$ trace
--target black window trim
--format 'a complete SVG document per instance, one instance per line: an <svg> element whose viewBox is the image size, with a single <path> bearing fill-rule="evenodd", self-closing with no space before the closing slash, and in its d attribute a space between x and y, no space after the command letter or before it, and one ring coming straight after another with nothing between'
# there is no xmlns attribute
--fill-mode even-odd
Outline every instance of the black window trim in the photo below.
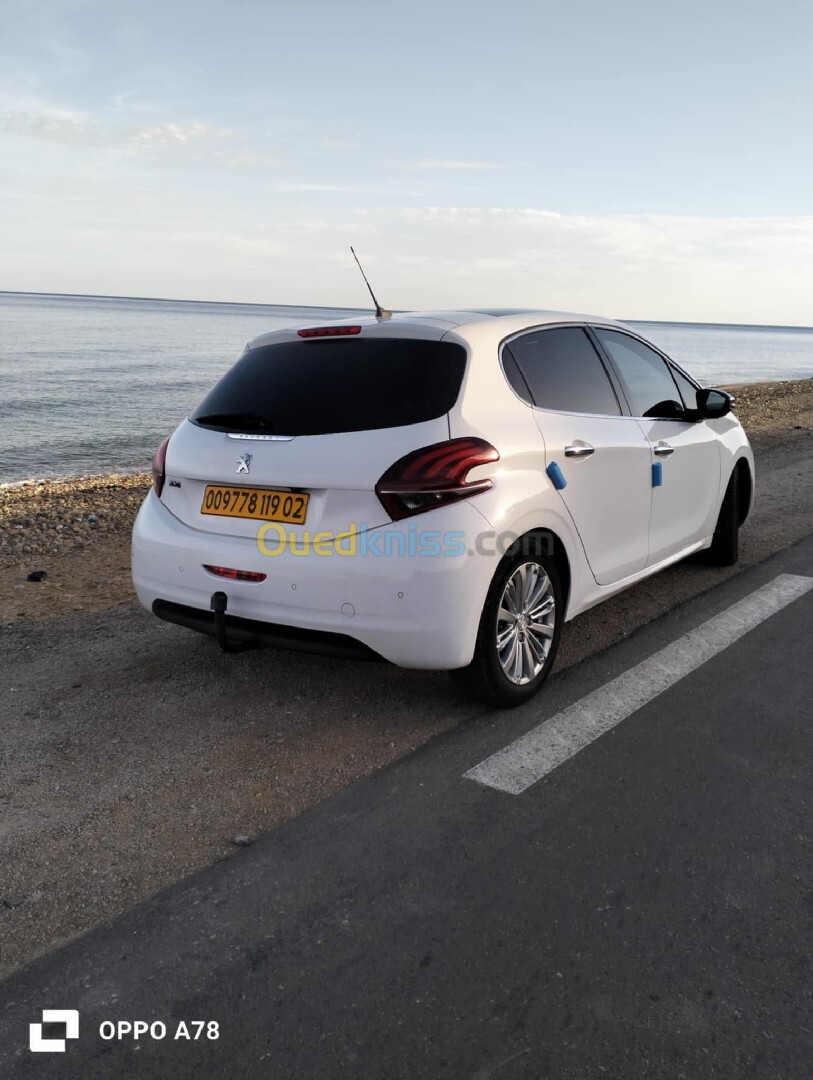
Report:
<svg viewBox="0 0 813 1080"><path fill-rule="evenodd" d="M540 412L548 412L563 415L594 417L602 417L610 419L630 418L632 415L614 367L608 365L605 351L599 345L590 325L583 322L574 322L562 321L534 325L526 327L509 335L499 342L498 352L501 371L510 390L523 405ZM616 414L581 412L551 409L537 405L531 400L526 400L519 395L512 384L505 369L503 354L505 349L510 347L511 343L533 332L566 328L584 329L595 350L602 366L617 400L620 412ZM520 375L527 388L527 383L515 359L513 360ZM533 397L528 386L529 398Z"/></svg>
<svg viewBox="0 0 813 1080"><path fill-rule="evenodd" d="M613 371L614 378L617 383L617 392L621 394L629 415L635 419L651 421L694 423L691 419L683 420L672 417L651 417L635 416L623 388L623 383L620 378L620 374L612 358L594 331L594 327L601 330L611 331L635 340L657 354L664 362L668 370L677 394L677 399L682 402L683 398L678 385L672 373L672 369L676 370L692 385L698 390L701 388L695 379L665 353L648 340L625 327L610 323L599 323L595 322L587 327L589 334L600 354Z"/></svg>

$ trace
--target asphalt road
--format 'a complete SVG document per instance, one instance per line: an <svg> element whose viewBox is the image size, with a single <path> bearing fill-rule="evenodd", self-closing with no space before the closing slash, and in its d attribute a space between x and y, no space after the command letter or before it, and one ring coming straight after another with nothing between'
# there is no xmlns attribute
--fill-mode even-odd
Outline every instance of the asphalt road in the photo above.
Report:
<svg viewBox="0 0 813 1080"><path fill-rule="evenodd" d="M809 1078L813 1051L811 948L813 941L813 837L810 776L813 763L813 589L777 610L724 648L517 796L492 789L463 775L516 739L643 663L660 671L718 615L737 622L736 605L782 575L813 579L813 537L653 622L636 636L565 672L541 699L509 715L483 714L308 811L223 864L207 869L62 950L43 957L1 985L0 1060L4 1077L99 1077L442 1078L654 1080L658 1078ZM79 1010L80 1034L61 1054L28 1051L28 1027L45 1007ZM162 1021L170 1032L163 1040L101 1039L99 1025L120 1020ZM219 1039L173 1039L181 1019L218 1022Z"/></svg>
<svg viewBox="0 0 813 1080"><path fill-rule="evenodd" d="M235 835L261 836L364 776L400 758L443 731L487 718L487 709L459 695L445 675L269 650L222 656L214 641L163 623L131 604L110 610L0 625L0 980L36 958L128 910L169 885L218 860L235 855ZM803 430L757 446L758 501L743 532L739 565L722 569L687 560L606 601L566 625L546 698L567 669L638 631L640 627L813 532L813 440ZM88 567L68 562L62 573L78 568L86 580Z"/></svg>

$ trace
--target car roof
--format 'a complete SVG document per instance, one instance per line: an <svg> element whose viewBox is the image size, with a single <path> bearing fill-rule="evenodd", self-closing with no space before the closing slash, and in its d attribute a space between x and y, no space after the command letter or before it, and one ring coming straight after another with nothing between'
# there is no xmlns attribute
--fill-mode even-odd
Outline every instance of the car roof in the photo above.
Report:
<svg viewBox="0 0 813 1080"><path fill-rule="evenodd" d="M617 322L606 317L586 314L545 309L521 308L479 308L454 311L418 311L393 314L393 319L401 318L419 321L432 321L442 319L460 326L474 322L488 322L499 320L515 322L521 316L527 319L528 325L565 322L606 324Z"/></svg>
<svg viewBox="0 0 813 1080"><path fill-rule="evenodd" d="M617 326L623 325L615 320L587 314L527 308L484 308L456 310L397 311L381 319L371 315L334 319L317 318L303 323L301 328L314 328L327 326L358 325L364 330L376 329L381 335L390 336L400 328L412 335L420 329L431 332L433 337L461 327L473 328L474 324L499 328L507 334L516 333L527 327L561 323L584 323ZM295 337L298 327L262 333L248 344L251 349L286 338Z"/></svg>

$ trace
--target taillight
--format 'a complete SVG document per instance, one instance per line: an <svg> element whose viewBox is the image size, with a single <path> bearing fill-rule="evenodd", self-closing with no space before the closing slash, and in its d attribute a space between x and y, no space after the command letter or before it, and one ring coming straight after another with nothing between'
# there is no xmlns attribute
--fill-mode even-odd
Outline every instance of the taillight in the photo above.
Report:
<svg viewBox="0 0 813 1080"><path fill-rule="evenodd" d="M376 485L376 493L384 508L394 521L466 498L489 489L493 485L490 477L467 482L468 473L475 467L498 461L500 454L491 444L479 438L464 437L437 444L414 451L401 458L385 472Z"/></svg>
<svg viewBox="0 0 813 1080"><path fill-rule="evenodd" d="M165 481L165 467L167 448L171 437L165 438L156 451L153 459L152 466L153 488L157 496L161 495Z"/></svg>
<svg viewBox="0 0 813 1080"><path fill-rule="evenodd" d="M267 579L265 573L240 570L212 565L203 564L204 569L214 575L231 580L254 582L261 582Z"/></svg>
<svg viewBox="0 0 813 1080"><path fill-rule="evenodd" d="M312 328L299 329L297 333L300 338L308 338L346 336L357 335L361 333L362 327L359 325L341 325L337 326L327 326Z"/></svg>

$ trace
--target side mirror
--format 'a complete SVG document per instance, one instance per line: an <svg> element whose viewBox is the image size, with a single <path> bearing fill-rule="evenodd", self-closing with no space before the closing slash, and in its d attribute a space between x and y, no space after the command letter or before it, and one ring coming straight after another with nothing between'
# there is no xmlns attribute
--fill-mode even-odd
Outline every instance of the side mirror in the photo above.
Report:
<svg viewBox="0 0 813 1080"><path fill-rule="evenodd" d="M730 412L734 403L733 395L721 390L708 388L704 388L697 391L697 413L701 419L720 419Z"/></svg>

